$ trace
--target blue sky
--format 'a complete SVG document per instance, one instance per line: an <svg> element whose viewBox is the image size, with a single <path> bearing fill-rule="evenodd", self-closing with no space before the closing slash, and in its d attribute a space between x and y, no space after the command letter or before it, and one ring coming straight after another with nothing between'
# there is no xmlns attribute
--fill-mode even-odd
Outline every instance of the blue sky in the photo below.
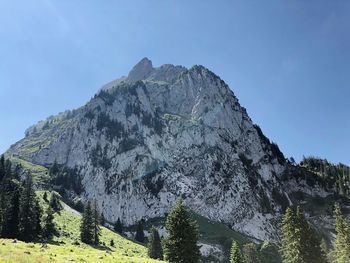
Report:
<svg viewBox="0 0 350 263"><path fill-rule="evenodd" d="M23 137L25 129L40 120L62 111L78 107L86 103L102 85L122 75L126 75L132 66L145 56L149 57L155 66L166 63L179 64L189 67L195 64L205 65L228 83L255 123L259 124L267 136L278 144L286 156L293 156L298 160L304 155L316 155L338 162L350 163L349 149L350 109L350 1L341 0L333 1L323 0L256 1L162 0L126 1L64 0L0 0L0 152L4 152L10 145Z"/></svg>

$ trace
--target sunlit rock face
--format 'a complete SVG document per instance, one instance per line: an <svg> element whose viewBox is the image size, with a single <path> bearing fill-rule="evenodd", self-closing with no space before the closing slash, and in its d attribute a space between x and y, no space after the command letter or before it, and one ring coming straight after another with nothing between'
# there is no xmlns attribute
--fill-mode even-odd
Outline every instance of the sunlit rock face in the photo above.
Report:
<svg viewBox="0 0 350 263"><path fill-rule="evenodd" d="M260 239L275 240L277 236L276 225L272 218L281 212L281 198L288 200L287 196L281 191L280 178L286 167L284 157L253 123L246 112L224 81L203 66L195 66L189 69L169 64L154 68L151 61L144 57L131 71L128 76L113 81L106 85L84 106L76 110L63 113L39 123L26 131L26 137L11 147L9 152L35 163L49 167L55 162L76 169L80 174L84 191L82 195L86 199L96 199L107 220L113 222L119 217L127 224L132 224L142 219L164 216L179 197L183 198L188 207L198 213L211 219L225 223L235 229Z"/></svg>

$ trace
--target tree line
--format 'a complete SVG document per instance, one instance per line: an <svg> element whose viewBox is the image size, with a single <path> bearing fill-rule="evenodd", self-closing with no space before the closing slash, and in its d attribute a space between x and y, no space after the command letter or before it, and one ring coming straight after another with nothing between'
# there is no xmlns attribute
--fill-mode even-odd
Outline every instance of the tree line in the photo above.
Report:
<svg viewBox="0 0 350 263"><path fill-rule="evenodd" d="M272 245L265 241L259 246L253 243L241 245L234 241L232 242L229 259L231 263L276 263L281 261L285 263L350 263L350 227L339 206L334 209L336 237L333 250L329 250L327 245L322 240L313 226L309 223L300 207L295 209L287 208L281 222L281 238L280 251L281 259L277 257ZM21 168L13 165L11 161L0 156L0 238L16 238L27 242L49 240L55 235L60 235L54 222L54 214L59 213L62 208L60 200L56 194L52 193L49 199L46 191L43 195L43 201L47 203L47 207L44 211L35 192L31 175L22 173ZM165 227L167 234L163 239L155 227L151 228L150 235L146 238L143 227L143 221L138 222L134 239L142 244L148 242L148 254L150 258L165 260L176 263L193 263L200 262L199 232L197 223L192 219L182 200L179 200L166 218ZM100 245L101 226L105 225L104 215L99 213L97 201L87 201L82 216L80 230L80 237L82 242L96 246ZM114 225L114 231L122 235L124 234L124 228L122 222L119 217ZM110 245L114 246L114 240L110 240Z"/></svg>
<svg viewBox="0 0 350 263"><path fill-rule="evenodd" d="M282 219L281 230L281 236L280 255L281 253L283 263L325 263L329 262L336 263L350 263L350 226L343 215L339 206L336 206L334 211L336 236L334 244L334 249L329 251L328 247L324 240L321 239L312 225L307 221L301 208L297 207L295 211L291 208L286 209L285 213ZM259 263L264 262L254 250L255 249L248 249L247 245L243 246L243 251L237 242L234 241L231 248L230 263ZM276 262L274 261L266 261L269 262Z"/></svg>
<svg viewBox="0 0 350 263"><path fill-rule="evenodd" d="M189 212L185 207L181 199L179 200L167 217L165 226L167 233L167 237L162 240L157 229L152 226L148 240L148 254L150 258L162 260L165 259L170 262L185 263L195 263L200 261L200 255L199 246L197 245L199 236L198 227L194 220L192 220ZM105 221L104 220L103 214L99 214L96 201L92 202L88 201L85 206L81 222L80 233L81 241L88 244L97 246L99 243L99 237L101 233L100 223ZM146 239L143 228L143 222L140 221L136 229L135 240L141 243L145 243ZM114 226L114 231L123 235L123 226L119 217ZM109 245L114 246L114 240L111 240Z"/></svg>
<svg viewBox="0 0 350 263"><path fill-rule="evenodd" d="M26 177L22 180L20 175L21 169L20 165L14 166L11 161L2 155L0 158L0 220L0 237L5 238L16 238L27 242L45 239L50 239L53 235L57 233L53 220L53 215L57 210L57 197L53 194L50 200L46 200L49 204L47 211L42 211L39 201L34 190L32 177L29 173L24 176Z"/></svg>

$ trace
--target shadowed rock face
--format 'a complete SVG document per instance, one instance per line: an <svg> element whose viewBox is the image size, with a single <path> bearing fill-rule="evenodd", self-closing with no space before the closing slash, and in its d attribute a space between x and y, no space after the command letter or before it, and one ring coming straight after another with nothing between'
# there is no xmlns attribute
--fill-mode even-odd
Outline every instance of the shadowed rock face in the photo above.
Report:
<svg viewBox="0 0 350 263"><path fill-rule="evenodd" d="M127 224L132 224L141 219L163 216L167 213L177 198L182 197L190 208L202 215L227 224L238 230L257 238L275 240L277 235L272 213L277 216L281 210L281 204L273 198L272 190L281 189L280 176L287 167L276 154L268 140L253 123L228 86L217 76L203 66L195 66L189 69L179 66L169 65L153 68L151 60L144 58L132 69L127 77L109 83L90 101L84 106L74 111L64 113L37 124L27 130L25 138L12 146L9 152L34 163L49 166L55 162L76 169L81 176L84 190L83 197L87 199L96 198L107 220L113 222L119 217Z"/></svg>

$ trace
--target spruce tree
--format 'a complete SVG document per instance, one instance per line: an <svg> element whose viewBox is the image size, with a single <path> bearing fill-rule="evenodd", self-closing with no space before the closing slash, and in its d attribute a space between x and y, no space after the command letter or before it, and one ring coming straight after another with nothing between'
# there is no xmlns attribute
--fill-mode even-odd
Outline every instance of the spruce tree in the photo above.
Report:
<svg viewBox="0 0 350 263"><path fill-rule="evenodd" d="M184 263L196 263L200 261L200 254L199 247L197 244L199 236L198 227L195 221L191 219L189 212L185 207L181 198L176 204L168 216L166 220L165 228L167 232L167 236L164 242L164 251L165 257L169 262Z"/></svg>
<svg viewBox="0 0 350 263"><path fill-rule="evenodd" d="M230 253L230 263L242 263L244 262L242 254L238 244L235 240L234 242L233 240Z"/></svg>
<svg viewBox="0 0 350 263"><path fill-rule="evenodd" d="M114 231L122 235L123 233L123 228L120 218L118 218L114 226Z"/></svg>
<svg viewBox="0 0 350 263"><path fill-rule="evenodd" d="M148 256L151 258L156 259L163 260L163 251L160 237L157 229L153 227L152 226L151 233L151 234L149 238L148 251Z"/></svg>
<svg viewBox="0 0 350 263"><path fill-rule="evenodd" d="M242 253L243 255L244 263L261 263L262 261L260 257L259 253L257 249L257 246L253 243L248 243L243 245Z"/></svg>
<svg viewBox="0 0 350 263"><path fill-rule="evenodd" d="M135 236L135 240L141 243L144 243L145 241L145 237L143 228L143 224L142 220L138 223Z"/></svg>
<svg viewBox="0 0 350 263"><path fill-rule="evenodd" d="M96 200L95 200L93 204L92 212L93 218L93 243L95 246L99 245L99 238L101 229L100 228L100 220L99 213Z"/></svg>
<svg viewBox="0 0 350 263"><path fill-rule="evenodd" d="M1 155L0 160L0 182L2 181L5 176L5 159L4 155Z"/></svg>
<svg viewBox="0 0 350 263"><path fill-rule="evenodd" d="M296 221L297 227L301 236L299 237L300 245L300 253L302 258L304 262L311 263L322 263L326 262L326 255L322 252L320 240L315 231L307 221L300 207L298 205L296 213Z"/></svg>
<svg viewBox="0 0 350 263"><path fill-rule="evenodd" d="M6 238L15 238L18 236L19 228L18 230L19 220L19 204L21 192L21 187L18 181L10 179L5 179L1 186L1 199L0 203L2 213L1 228L0 226L1 232L1 237Z"/></svg>
<svg viewBox="0 0 350 263"><path fill-rule="evenodd" d="M35 193L33 189L32 180L31 175L28 174L24 183L24 188L22 192L20 197L19 208L19 238L24 241L32 241L37 238L40 231L40 209L39 205L36 199Z"/></svg>
<svg viewBox="0 0 350 263"><path fill-rule="evenodd" d="M55 160L53 164L50 168L49 171L50 177L54 177L57 176L58 172L59 174L59 167L56 160Z"/></svg>
<svg viewBox="0 0 350 263"><path fill-rule="evenodd" d="M106 221L104 215L104 214L102 211L100 218L100 223L103 227L105 225Z"/></svg>
<svg viewBox="0 0 350 263"><path fill-rule="evenodd" d="M56 226L53 220L54 220L54 212L50 206L49 206L46 212L46 216L44 220L43 235L43 237L47 239L51 239L54 235L57 235L58 231L57 232Z"/></svg>
<svg viewBox="0 0 350 263"><path fill-rule="evenodd" d="M92 210L90 201L88 201L84 208L83 217L82 215L82 220L80 228L80 233L81 241L87 244L92 244L93 242L94 235L93 218Z"/></svg>
<svg viewBox="0 0 350 263"><path fill-rule="evenodd" d="M54 192L52 192L51 197L49 203L49 205L53 211L54 212L60 212L63 208L61 203L56 193Z"/></svg>
<svg viewBox="0 0 350 263"><path fill-rule="evenodd" d="M12 164L10 160L8 159L6 159L5 162L5 178L12 178Z"/></svg>
<svg viewBox="0 0 350 263"><path fill-rule="evenodd" d="M43 200L48 203L49 202L47 192L45 191L43 195Z"/></svg>
<svg viewBox="0 0 350 263"><path fill-rule="evenodd" d="M291 208L287 208L283 217L282 222L282 234L281 251L283 263L305 263L300 252L301 250L301 235L300 230L297 226L296 218Z"/></svg>
<svg viewBox="0 0 350 263"><path fill-rule="evenodd" d="M336 226L335 225L336 231L336 235L335 246L334 255L335 263L349 263L350 261L350 227L342 213L340 207L336 206L335 210Z"/></svg>
<svg viewBox="0 0 350 263"><path fill-rule="evenodd" d="M34 229L36 237L40 236L42 233L41 219L42 215L42 209L39 202L37 198L35 198L34 203L34 210L35 218L33 223L34 225Z"/></svg>

